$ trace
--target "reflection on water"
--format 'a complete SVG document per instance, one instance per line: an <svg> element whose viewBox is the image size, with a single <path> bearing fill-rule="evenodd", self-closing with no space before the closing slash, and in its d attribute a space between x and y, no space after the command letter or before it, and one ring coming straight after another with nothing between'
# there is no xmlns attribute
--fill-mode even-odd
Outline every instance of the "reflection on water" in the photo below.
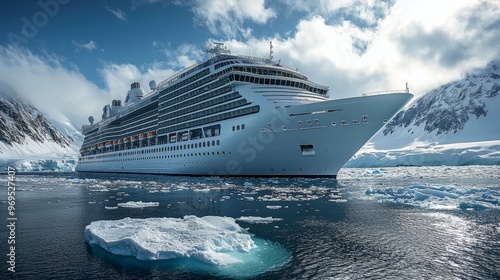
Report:
<svg viewBox="0 0 500 280"><path fill-rule="evenodd" d="M327 179L286 179L146 176L142 175L54 173L17 176L17 198L19 226L17 230L19 277L25 279L120 279L124 278L201 279L256 275L264 279L343 278L352 279L368 278L427 279L500 279L500 204L499 167L470 167L457 167L358 169L343 170L339 175L339 181ZM258 251L241 266L208 266L195 260L178 259L165 261L139 261L134 258L113 255L97 247L89 246L84 237L84 228L92 222L100 220L118 220L127 217L143 219L154 217L182 218L186 215L232 217L251 235L255 243L266 250ZM2 209L6 208L6 194L2 192L0 196ZM7 230L0 226L0 234L5 236ZM0 271L0 279L6 279L5 271ZM452 174L472 174L468 178ZM120 206L133 204L134 208Z"/></svg>

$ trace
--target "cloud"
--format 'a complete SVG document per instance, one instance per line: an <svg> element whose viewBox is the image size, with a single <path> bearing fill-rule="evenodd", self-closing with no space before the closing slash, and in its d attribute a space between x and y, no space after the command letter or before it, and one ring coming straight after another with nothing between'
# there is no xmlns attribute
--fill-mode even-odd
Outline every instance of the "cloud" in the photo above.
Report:
<svg viewBox="0 0 500 280"><path fill-rule="evenodd" d="M299 21L291 33L266 37L251 36L224 41L234 54L240 54L267 57L269 52L269 41L273 41L275 59L306 74L311 81L329 85L331 98L359 96L362 92L397 89L403 89L408 81L410 88L416 95L422 95L431 89L455 79L461 78L465 71L486 65L490 60L500 57L500 21L498 17L500 4L496 1L443 0L439 1L423 0L417 2L412 0L401 0L386 9L380 9L384 15L375 14L376 27L368 28L352 20L332 21L330 15L308 15ZM105 85L102 89L82 75L76 66L68 62L65 58L50 54L36 55L26 49L0 46L0 84L8 85L43 111L61 118L67 117L76 124L86 123L87 117L92 114L98 121L102 112L102 107L113 99L124 99L131 83L138 80L147 93L149 80L160 82L182 68L187 67L207 57L195 44L182 44L175 48L155 38L151 46L153 51L165 53L166 61L139 65L104 62L99 71ZM226 1L229 7L220 9L230 12L229 17L237 18L235 32L244 32L246 21L253 21L263 25L276 14L273 10L265 7L263 1L257 2L257 10L244 15L234 11L248 9L254 2L231 8L231 1ZM211 19L214 26L229 24L229 19L210 9L206 17ZM191 1L192 8L204 6L203 2ZM270 12L257 22L257 14Z"/></svg>
<svg viewBox="0 0 500 280"><path fill-rule="evenodd" d="M93 51L93 50L97 49L97 44L92 40L91 40L87 43L79 43L74 40L72 42L73 46L74 44L77 48L77 50L83 49L89 51Z"/></svg>
<svg viewBox="0 0 500 280"><path fill-rule="evenodd" d="M345 0L338 0L334 1L326 0L312 0L308 1L296 0L280 0L286 6L285 13L290 13L294 11L305 12L309 17L320 16L330 21L338 23L345 21L349 21L357 26L365 28L370 27L376 27L378 22L386 16L395 2L395 0L383 1Z"/></svg>
<svg viewBox="0 0 500 280"><path fill-rule="evenodd" d="M132 0L131 3L131 9L136 9L138 7L153 4L161 3L163 1L161 0Z"/></svg>
<svg viewBox="0 0 500 280"><path fill-rule="evenodd" d="M126 13L120 9L119 8L113 9L106 6L105 9L110 12L120 20L125 22L129 22L127 20Z"/></svg>
<svg viewBox="0 0 500 280"><path fill-rule="evenodd" d="M82 122L88 115L96 113L96 108L102 107L103 101L108 97L106 93L90 82L82 75L78 71L75 67L68 66L66 61L62 58L55 55L37 56L26 49L0 46L0 84L7 86L25 99L31 102L35 107L57 119L69 119L77 124Z"/></svg>
<svg viewBox="0 0 500 280"><path fill-rule="evenodd" d="M247 21L258 24L263 24L267 23L269 19L276 17L276 12L271 8L266 8L264 0L245 1L231 0L192 0L190 1L177 1L173 4L185 6L190 6L195 15L195 22L202 26L206 26L212 34L219 36L234 37L241 35L248 38L252 32L252 28L244 27Z"/></svg>
<svg viewBox="0 0 500 280"><path fill-rule="evenodd" d="M466 71L483 66L492 59L500 57L500 22L498 18L500 3L493 1L440 1L424 0L420 1L402 0L389 7L381 9L385 15L377 15L377 24L372 29L351 20L333 21L326 15L307 16L298 23L294 32L283 38L279 36L264 38L249 38L245 40L229 40L225 42L233 53L248 54L259 56L268 56L269 41L273 41L275 58L309 76L312 81L328 84L332 98L356 96L364 92L400 89L405 89L405 83L409 82L410 88L417 96L451 80L460 79ZM333 11L350 7L347 1L340 1L329 8ZM319 6L332 5L334 1L315 1ZM310 5L306 5L306 11L315 9Z"/></svg>
<svg viewBox="0 0 500 280"><path fill-rule="evenodd" d="M0 45L0 88L9 89L34 105L38 109L56 119L63 120L67 119L74 123L78 126L87 123L87 117L91 115L98 121L102 113L103 105L110 104L113 99L124 100L131 82L139 81L145 92L149 92L148 83L153 79L159 82L172 75L175 71L168 69L165 64L157 63L148 64L141 67L129 64L123 64L105 63L99 71L105 82L105 88L101 88L87 79L79 72L77 67L67 62L64 58L53 55L35 55L27 49L9 46L5 47Z"/></svg>
<svg viewBox="0 0 500 280"><path fill-rule="evenodd" d="M116 64L113 63L105 65L102 69L98 70L105 81L106 86L105 90L111 98L100 105L100 109L104 104L108 104L113 99L119 99L124 100L126 96L127 92L130 88L130 84L134 82L140 82L142 88L147 94L150 90L149 87L149 83L152 79L159 83L168 77L174 74L174 70L166 68L164 64L160 63L155 63L143 66L141 69L132 64Z"/></svg>

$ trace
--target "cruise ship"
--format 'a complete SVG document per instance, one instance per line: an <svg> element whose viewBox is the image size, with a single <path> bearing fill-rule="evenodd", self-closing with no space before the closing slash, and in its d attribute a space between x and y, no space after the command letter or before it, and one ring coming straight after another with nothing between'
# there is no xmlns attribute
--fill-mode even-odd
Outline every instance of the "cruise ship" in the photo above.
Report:
<svg viewBox="0 0 500 280"><path fill-rule="evenodd" d="M234 55L219 42L206 49L211 56L208 60L185 69L159 83L152 80L149 84L150 91L146 94L138 82L132 83L124 101L114 100L103 108L102 120L95 122L93 117L89 117L90 124L82 126L84 137L76 170L80 172L104 172L178 175L298 177L336 177L339 170L368 140L412 98L408 89L381 93L364 94L357 97L340 99L329 99L329 87L311 81L297 70L286 66L272 58L272 43L269 58Z"/></svg>

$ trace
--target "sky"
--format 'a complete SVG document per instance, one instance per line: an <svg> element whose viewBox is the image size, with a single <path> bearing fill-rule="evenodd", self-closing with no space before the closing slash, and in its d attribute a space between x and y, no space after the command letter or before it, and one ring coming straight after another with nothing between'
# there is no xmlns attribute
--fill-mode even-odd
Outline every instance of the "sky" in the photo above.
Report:
<svg viewBox="0 0 500 280"><path fill-rule="evenodd" d="M147 93L149 80L162 81L179 70L210 58L203 50L209 41L223 42L233 53L263 57L269 57L269 42L272 42L274 59L303 73L312 81L329 86L331 99L358 96L365 92L404 89L406 82L417 97L440 85L462 78L466 72L500 58L500 0L389 0L385 1L365 0L273 0L168 0L117 0L95 1L71 0L4 0L0 12L0 91L16 93L53 118L70 121L79 126L86 123L89 114L99 121L103 106L115 99L124 99L132 81L139 81Z"/></svg>

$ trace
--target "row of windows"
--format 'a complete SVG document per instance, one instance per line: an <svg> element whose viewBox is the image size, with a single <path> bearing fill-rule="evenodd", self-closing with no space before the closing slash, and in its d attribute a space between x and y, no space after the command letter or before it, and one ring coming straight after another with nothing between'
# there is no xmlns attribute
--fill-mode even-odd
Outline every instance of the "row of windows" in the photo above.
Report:
<svg viewBox="0 0 500 280"><path fill-rule="evenodd" d="M193 113L176 118L168 120L161 124L160 123L160 127L167 126L169 126L189 120L195 119L214 114L232 109L248 104L247 100L245 99L241 99L239 100L224 104L204 110Z"/></svg>
<svg viewBox="0 0 500 280"><path fill-rule="evenodd" d="M159 105L160 110L164 109L164 108L183 101L196 96L202 93L209 91L218 87L226 85L229 81L227 77L222 77L218 79L214 79L216 78L215 74L203 79L207 81L205 83L212 82L202 87L194 86L194 84L185 88L184 90L177 92L175 97L171 96L167 99L163 97Z"/></svg>
<svg viewBox="0 0 500 280"><path fill-rule="evenodd" d="M163 128L159 129L159 134L163 134L192 127L203 125L209 123L211 123L242 116L258 113L260 109L260 105L255 105L255 106L244 108L237 110L232 111L202 119L200 119L173 126L167 128Z"/></svg>
<svg viewBox="0 0 500 280"><path fill-rule="evenodd" d="M142 161L156 159L166 159L181 158L192 157L205 156L226 155L230 155L233 153L229 152L221 151L214 151L212 152L207 152L189 153L185 154L165 155L154 156L144 157L129 158L121 159L96 160L80 160L78 164L90 164L94 163L115 162L121 162L138 161ZM164 164L185 164L185 162L161 162ZM148 164L146 161L144 164ZM201 163L203 162L198 162Z"/></svg>
<svg viewBox="0 0 500 280"><path fill-rule="evenodd" d="M245 129L245 124L243 124L240 126L241 125L232 126L232 131L239 131L240 129L243 130Z"/></svg>
<svg viewBox="0 0 500 280"><path fill-rule="evenodd" d="M269 85L278 85L283 86L294 87L302 89L319 94L323 95L327 95L327 90L322 89L313 87L305 83L288 80L273 79L256 77L237 74L233 74L229 76L230 81L239 81L243 82L260 84Z"/></svg>
<svg viewBox="0 0 500 280"><path fill-rule="evenodd" d="M175 133L172 133L167 136L160 136L156 138L147 139L128 142L130 143L117 144L110 148L98 150L85 150L80 153L85 156L88 155L96 154L96 153L100 154L117 151L124 150L141 148L147 146L153 146L157 144L161 145L168 143L173 143L212 137L219 136L221 132L221 127L220 123L215 125L207 126L202 128L198 128L187 131L183 131ZM210 147L210 140L205 143L200 143L199 147L206 146ZM198 148L198 143L191 143L191 148ZM124 151L125 155L135 154L135 151L125 152ZM219 140L216 141L212 139L212 145L219 144ZM171 148L166 147L170 150ZM153 151L156 149L152 149Z"/></svg>
<svg viewBox="0 0 500 280"><path fill-rule="evenodd" d="M203 94L199 94L203 90L196 90L198 91L186 94L186 97L181 100L172 100L166 102L161 104L162 109L160 109L160 113L167 111L173 111L177 110L181 108L187 107L192 104L204 101L213 97L227 93L233 90L231 86L225 86L215 90L209 91ZM190 100L182 101L183 100L188 99ZM228 80L226 77L226 83Z"/></svg>
<svg viewBox="0 0 500 280"><path fill-rule="evenodd" d="M237 63L233 60L229 60L227 61L226 61L216 64L214 67L215 70L219 68L223 67L230 64L234 64Z"/></svg>
<svg viewBox="0 0 500 280"><path fill-rule="evenodd" d="M216 125L208 126L203 128L199 128L178 132L171 133L167 136L160 136L158 139L161 144L167 143L173 143L199 139L219 136L221 132L221 128L220 123ZM210 142L208 142L208 146L210 146ZM193 144L190 145L193 146Z"/></svg>
<svg viewBox="0 0 500 280"><path fill-rule="evenodd" d="M87 135L85 138L84 145L91 145L103 142L116 140L117 136L124 137L128 137L130 136L148 132L156 129L158 120L156 110L154 110L149 112L145 113L131 119L129 119L133 121L124 121L118 125L107 127L100 131L94 135Z"/></svg>
<svg viewBox="0 0 500 280"><path fill-rule="evenodd" d="M212 106L236 99L241 97L241 95L237 92L229 94L213 99L212 99L202 103L188 107L186 106L180 108L185 108L180 110L170 113L164 115L159 118L159 122L166 120L182 115L183 115L196 111ZM176 107L178 106L173 106Z"/></svg>
<svg viewBox="0 0 500 280"><path fill-rule="evenodd" d="M154 153L161 153L177 151L187 150L210 147L220 146L220 140L213 140L211 141L203 141L203 142L180 145L175 145L171 146L148 149L136 151L128 151L110 154L105 154L89 156L80 159L87 160L97 160L101 159L121 157L139 155L144 155Z"/></svg>
<svg viewBox="0 0 500 280"><path fill-rule="evenodd" d="M142 134L147 133L151 131L157 131L158 126L156 118L153 122L141 123L139 122L136 126L126 128L123 132L119 133L109 133L105 135L100 135L97 137L91 138L87 140L87 136L84 142L84 146L97 144L104 142L117 140L119 138L128 137Z"/></svg>
<svg viewBox="0 0 500 280"><path fill-rule="evenodd" d="M206 75L211 71L208 68L187 79L185 79L168 87L164 89L160 92L160 102L162 102L166 99L167 99L178 89L184 86L185 85L189 84L196 80L197 80ZM178 77L180 78L184 77L182 75Z"/></svg>
<svg viewBox="0 0 500 280"><path fill-rule="evenodd" d="M97 138L104 141L109 138L116 138L117 135L127 137L125 136L130 136L140 134L141 127L142 128L156 127L158 119L156 114L142 120L138 120L133 123L123 123L118 126L108 127L104 129L99 133ZM150 131L151 129L150 130L144 132Z"/></svg>
<svg viewBox="0 0 500 280"><path fill-rule="evenodd" d="M259 75L281 76L284 77L295 78L303 80L307 80L306 76L300 75L299 75L290 71L284 71L278 70L271 68L263 68L243 66L235 66L233 67L234 71L238 71L251 73Z"/></svg>

